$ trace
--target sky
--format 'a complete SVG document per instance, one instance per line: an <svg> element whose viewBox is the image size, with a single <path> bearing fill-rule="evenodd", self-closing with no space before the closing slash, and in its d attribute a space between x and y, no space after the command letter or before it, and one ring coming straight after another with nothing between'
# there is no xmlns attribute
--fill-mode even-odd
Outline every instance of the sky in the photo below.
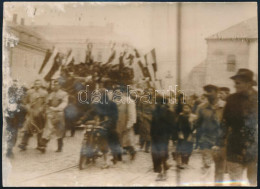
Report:
<svg viewBox="0 0 260 189"><path fill-rule="evenodd" d="M176 62L176 7L176 3L87 3L83 2L77 3L34 3L30 2L26 3L16 2L9 3L5 2L4 7L4 19L11 20L12 14L17 13L19 17L25 18L25 25L87 25L91 24L98 25L105 25L108 23L114 23L114 28L115 32L126 37L135 46L143 53L149 52L152 48L156 48L157 60L159 67L159 76L164 77L169 70L174 77L176 74L175 68ZM221 3L182 3L181 14L182 26L181 24L182 39L181 37L182 45L181 53L182 61L182 71L181 75L184 79L195 65L197 65L206 59L207 51L207 46L205 38L247 19L257 16L257 4L246 2Z"/></svg>

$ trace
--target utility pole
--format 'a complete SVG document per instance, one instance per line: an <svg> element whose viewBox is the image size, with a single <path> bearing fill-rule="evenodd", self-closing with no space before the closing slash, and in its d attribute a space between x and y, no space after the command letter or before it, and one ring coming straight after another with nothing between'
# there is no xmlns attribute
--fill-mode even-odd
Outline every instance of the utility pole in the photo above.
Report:
<svg viewBox="0 0 260 189"><path fill-rule="evenodd" d="M182 6L181 2L178 2L177 5L177 36L176 53L177 53L176 56L177 65L176 63L177 70L176 68L177 74L176 72L177 78L177 84L180 90L181 88L181 6ZM177 166L176 169L176 182L177 186L179 186L181 182L181 171ZM177 94L177 91L175 91L175 94Z"/></svg>
<svg viewBox="0 0 260 189"><path fill-rule="evenodd" d="M176 68L177 74L176 72L177 78L177 85L178 85L180 89L181 87L181 31L182 33L181 28L181 9L182 3L178 2L177 5L177 45L176 43L177 48L175 49L177 49L176 53L177 65L176 64L177 70Z"/></svg>

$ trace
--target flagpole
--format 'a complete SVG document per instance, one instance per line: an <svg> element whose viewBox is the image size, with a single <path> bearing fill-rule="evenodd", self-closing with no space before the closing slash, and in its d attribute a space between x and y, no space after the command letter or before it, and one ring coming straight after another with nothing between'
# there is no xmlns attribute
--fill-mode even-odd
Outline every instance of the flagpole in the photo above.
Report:
<svg viewBox="0 0 260 189"><path fill-rule="evenodd" d="M177 69L176 68L177 72L176 74L177 76L177 84L179 87L180 90L181 88L181 5L182 5L179 1L177 4L177 42L176 57L177 65L176 63ZM181 172L179 168L177 166L176 169L176 183L178 187L180 185L181 177ZM177 93L177 91L174 92Z"/></svg>
<svg viewBox="0 0 260 189"><path fill-rule="evenodd" d="M176 56L177 66L176 64L177 68L176 70L177 70L176 76L177 74L177 85L178 85L180 89L181 87L181 20L182 22L181 17L181 9L182 3L178 2L180 3L177 3L177 49L176 53L177 52Z"/></svg>

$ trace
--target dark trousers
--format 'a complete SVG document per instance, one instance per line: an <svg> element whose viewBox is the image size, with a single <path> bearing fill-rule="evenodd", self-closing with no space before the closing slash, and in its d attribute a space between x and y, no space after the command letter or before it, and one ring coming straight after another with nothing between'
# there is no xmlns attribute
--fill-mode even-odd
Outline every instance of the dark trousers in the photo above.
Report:
<svg viewBox="0 0 260 189"><path fill-rule="evenodd" d="M177 165L181 165L184 164L188 165L189 159L190 158L190 154L181 153L177 153L176 157L177 163Z"/></svg>
<svg viewBox="0 0 260 189"><path fill-rule="evenodd" d="M65 128L68 130L70 130L72 138L74 136L75 134L76 126L75 128L76 124L76 121L74 120L65 119Z"/></svg>
<svg viewBox="0 0 260 189"><path fill-rule="evenodd" d="M7 124L6 128L7 132L7 153L12 153L12 150L16 143L17 142L18 128L22 127L25 119L25 115L26 113L24 109L21 109L20 114L17 114L13 117L5 117L5 119Z"/></svg>
<svg viewBox="0 0 260 189"><path fill-rule="evenodd" d="M122 147L132 155L136 153L134 147L132 146L125 146L127 147Z"/></svg>
<svg viewBox="0 0 260 189"><path fill-rule="evenodd" d="M21 145L25 147L26 146L28 145L28 140L29 142L30 137L34 136L33 135L27 131L25 131L23 136L22 139ZM37 133L37 147L41 146L41 143L42 133Z"/></svg>
<svg viewBox="0 0 260 189"><path fill-rule="evenodd" d="M140 146L142 150L145 145L145 151L148 152L150 147L151 143L150 141L143 139L145 138L140 137Z"/></svg>
<svg viewBox="0 0 260 189"><path fill-rule="evenodd" d="M195 149L199 148L199 142L201 135L200 129L199 131L197 128L196 136L196 140Z"/></svg>
<svg viewBox="0 0 260 189"><path fill-rule="evenodd" d="M168 158L168 142L166 141L153 141L152 139L152 158L154 170L154 172L160 173L167 170L167 164L166 162Z"/></svg>
<svg viewBox="0 0 260 189"><path fill-rule="evenodd" d="M120 161L122 161L122 155L121 146L119 141L118 132L117 134L116 130L110 130L108 133L107 138L109 147L112 153L114 159Z"/></svg>
<svg viewBox="0 0 260 189"><path fill-rule="evenodd" d="M12 150L16 143L17 139L18 132L18 128L12 126L7 124L7 132L8 130L7 135L8 135L7 140L7 153L12 153Z"/></svg>

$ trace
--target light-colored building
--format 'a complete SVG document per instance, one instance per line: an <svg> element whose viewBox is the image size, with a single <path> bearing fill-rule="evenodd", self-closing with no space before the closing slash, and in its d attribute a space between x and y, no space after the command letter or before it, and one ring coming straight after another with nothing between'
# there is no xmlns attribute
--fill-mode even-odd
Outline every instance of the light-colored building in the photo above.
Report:
<svg viewBox="0 0 260 189"><path fill-rule="evenodd" d="M129 44L126 37L118 35L114 32L114 28L113 24L109 23L108 25L102 26L89 25L85 26L77 25L73 26L51 25L47 25L42 26L36 25L32 27L32 28L45 36L48 41L50 41L51 45L57 47L58 51L67 54L70 49L72 48L75 61L75 63L85 62L85 58L87 49L87 44L91 42L93 46L92 49L92 54L95 61L103 62L107 61L108 56L111 54L111 47L113 43L116 43L117 48L124 44Z"/></svg>
<svg viewBox="0 0 260 189"><path fill-rule="evenodd" d="M191 72L189 77L190 85L194 87L196 93L201 93L201 88L206 84L213 84L222 87L222 86L229 87L233 93L234 89L232 79L228 79L232 76L241 68L248 68L254 72L257 80L258 74L258 37L257 18L255 17L247 20L235 25L230 27L223 31L217 33L207 38L206 39L208 48L207 49L207 57L205 61L204 66L200 65L194 68Z"/></svg>
<svg viewBox="0 0 260 189"><path fill-rule="evenodd" d="M13 21L6 21L4 24L4 31L5 41L9 41L11 37L16 39L16 43L11 46L7 51L9 58L10 74L11 78L16 79L22 84L29 85L37 78L39 70L45 56L47 48L49 47L47 41L43 37L43 36L36 32L28 26L25 25L22 17L20 24L17 21L17 15L13 15Z"/></svg>

